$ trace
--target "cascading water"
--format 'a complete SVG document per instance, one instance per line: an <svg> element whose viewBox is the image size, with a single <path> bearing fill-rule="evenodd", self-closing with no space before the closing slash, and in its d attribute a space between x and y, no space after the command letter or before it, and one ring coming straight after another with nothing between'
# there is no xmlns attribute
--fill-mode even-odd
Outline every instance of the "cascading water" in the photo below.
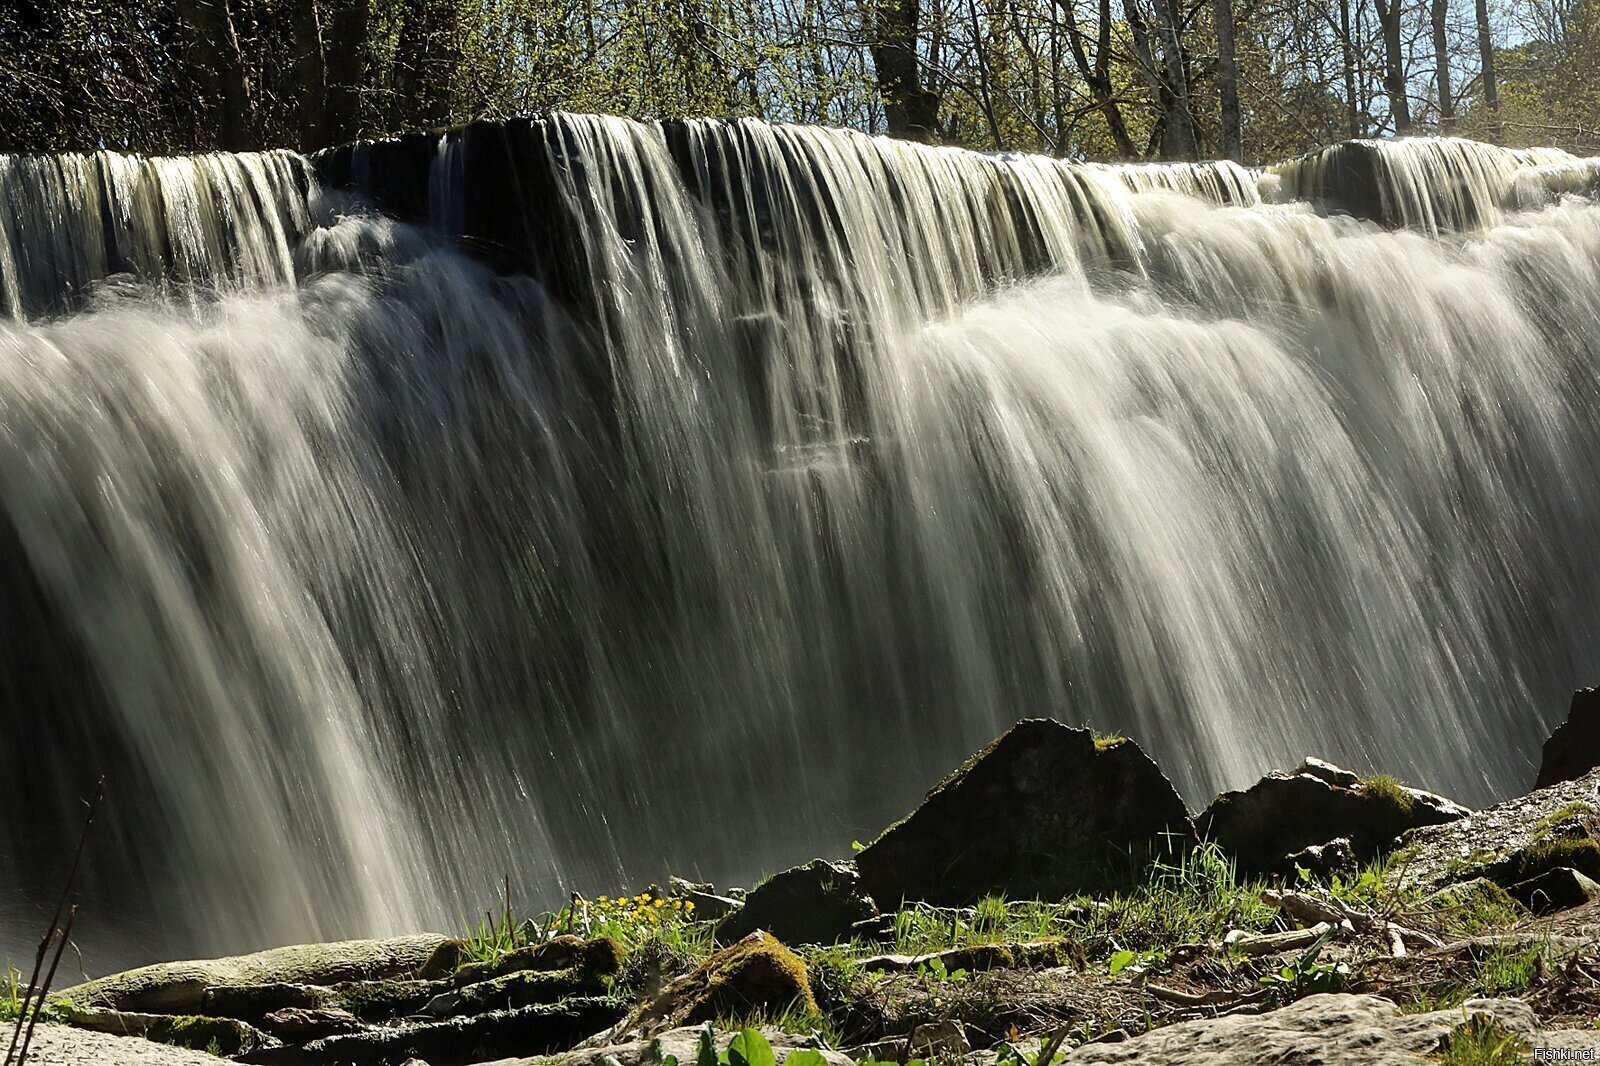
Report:
<svg viewBox="0 0 1600 1066"><path fill-rule="evenodd" d="M1018 717L1046 714L1134 734L1195 801L1309 752L1391 771L1473 802L1519 787L1566 691L1598 673L1593 467L1600 454L1600 215L1590 163L1451 141L1348 145L1262 173L1219 165L1111 167L975 154L800 127L560 116L331 152L308 165L288 154L147 161L111 155L0 160L0 498L9 587L0 712L0 948L20 955L46 910L80 794L107 772L110 802L87 875L89 964L459 923L511 883L529 901L624 887L664 872L744 879L875 833L954 763ZM1364 210L1386 226L1312 208Z"/></svg>

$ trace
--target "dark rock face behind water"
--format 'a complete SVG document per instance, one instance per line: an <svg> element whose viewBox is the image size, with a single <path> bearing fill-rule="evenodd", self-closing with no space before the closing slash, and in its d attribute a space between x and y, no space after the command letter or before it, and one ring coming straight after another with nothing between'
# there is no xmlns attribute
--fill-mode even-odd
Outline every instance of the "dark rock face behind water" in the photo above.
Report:
<svg viewBox="0 0 1600 1066"><path fill-rule="evenodd" d="M1574 780L1600 767L1600 689L1586 688L1574 693L1567 718L1544 743L1541 763L1534 787L1540 789L1565 781Z"/></svg>
<svg viewBox="0 0 1600 1066"><path fill-rule="evenodd" d="M1184 802L1152 761L1129 739L1099 742L1088 729L1073 729L1050 719L1022 721L936 787L913 814L889 829L856 857L864 886L881 906L893 907L903 899L962 905L990 893L1056 898L1117 883L1150 854L1181 851L1193 835Z"/></svg>

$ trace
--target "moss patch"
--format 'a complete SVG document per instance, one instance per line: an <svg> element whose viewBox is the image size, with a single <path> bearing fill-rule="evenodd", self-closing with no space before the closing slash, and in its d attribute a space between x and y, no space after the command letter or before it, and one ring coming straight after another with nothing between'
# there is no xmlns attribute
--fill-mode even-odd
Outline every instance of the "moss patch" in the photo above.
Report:
<svg viewBox="0 0 1600 1066"><path fill-rule="evenodd" d="M1417 800L1396 777L1386 774L1378 774L1360 779L1357 788L1358 793L1370 803L1390 808L1401 818L1408 818L1414 811L1417 805Z"/></svg>
<svg viewBox="0 0 1600 1066"><path fill-rule="evenodd" d="M816 1014L817 1008L805 963L777 939L757 931L714 954L691 973L675 981L641 1013L640 1021L648 1025L661 1021L671 1026L695 1025L721 1017L774 1017L790 1013Z"/></svg>

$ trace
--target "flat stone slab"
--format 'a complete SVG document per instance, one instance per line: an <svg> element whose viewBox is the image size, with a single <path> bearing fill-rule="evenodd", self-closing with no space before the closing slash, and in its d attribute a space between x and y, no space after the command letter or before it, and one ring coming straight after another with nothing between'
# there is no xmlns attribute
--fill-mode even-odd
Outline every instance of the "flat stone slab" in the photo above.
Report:
<svg viewBox="0 0 1600 1066"><path fill-rule="evenodd" d="M28 1066L216 1066L225 1061L199 1051L155 1043L138 1037L118 1036L41 1022L36 1029L27 1057ZM11 1028L7 1026L4 1040L9 1045Z"/></svg>
<svg viewBox="0 0 1600 1066"><path fill-rule="evenodd" d="M1471 1016L1487 1016L1535 1046L1550 1046L1529 1006L1517 1000L1474 1000L1458 1009L1406 1015L1391 1001L1375 996L1331 994L1312 996L1272 1012L1182 1022L1118 1043L1087 1045L1074 1050L1064 1061L1075 1066L1094 1064L1159 1063L1169 1066L1256 1066L1262 1062L1282 1066L1417 1066L1439 1049L1442 1040ZM1589 1046L1600 1046L1599 1030L1588 1037Z"/></svg>
<svg viewBox="0 0 1600 1066"><path fill-rule="evenodd" d="M448 939L439 934L421 934L413 936L282 947L237 957L156 964L90 981L54 994L52 998L64 998L84 1006L130 1012L183 1015L202 1013L203 995L210 987L273 984L329 985L350 981L386 979L415 975Z"/></svg>

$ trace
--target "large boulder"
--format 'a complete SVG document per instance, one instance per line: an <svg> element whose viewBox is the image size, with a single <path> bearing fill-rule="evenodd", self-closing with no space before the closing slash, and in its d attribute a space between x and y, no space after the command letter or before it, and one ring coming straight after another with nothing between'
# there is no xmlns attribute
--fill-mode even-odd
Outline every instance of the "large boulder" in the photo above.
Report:
<svg viewBox="0 0 1600 1066"><path fill-rule="evenodd" d="M787 944L830 944L850 937L854 924L874 918L879 913L872 899L862 892L860 875L853 863L818 860L778 873L749 892L742 908L730 912L716 927L716 939L723 943L732 943L757 930L765 930Z"/></svg>
<svg viewBox="0 0 1600 1066"><path fill-rule="evenodd" d="M1415 830L1405 837L1393 861L1403 883L1430 889L1482 877L1509 889L1551 870L1567 867L1600 881L1600 845L1595 836L1600 822L1600 805L1597 801L1600 773L1599 769L1574 781L1566 781L1510 800L1449 823Z"/></svg>
<svg viewBox="0 0 1600 1066"><path fill-rule="evenodd" d="M1089 732L1046 718L1020 722L929 792L921 806L856 856L864 887L881 906L892 907L907 899L959 906L989 894L1050 899L1122 885L1144 857L1187 846L1193 834L1185 804L1158 768L1130 739L1098 740Z"/></svg>
<svg viewBox="0 0 1600 1066"><path fill-rule="evenodd" d="M55 996L83 1007L158 1014L200 1014L208 987L274 984L326 985L363 980L378 980L418 976L451 941L435 933L415 936L282 947L239 957L157 964L94 980L61 991Z"/></svg>
<svg viewBox="0 0 1600 1066"><path fill-rule="evenodd" d="M1246 790L1226 793L1215 800L1196 822L1201 838L1212 841L1236 861L1241 873L1251 876L1293 872L1293 854L1343 838L1356 859L1367 861L1390 849L1401 835L1412 829L1451 822L1466 817L1471 811L1433 793L1406 787L1387 777L1363 778L1352 772L1314 758L1309 758L1290 772L1273 772Z"/></svg>
<svg viewBox="0 0 1600 1066"><path fill-rule="evenodd" d="M1311 996L1274 1011L1180 1022L1119 1043L1085 1045L1064 1059L1071 1066L1135 1063L1168 1066L1255 1066L1267 1062L1282 1066L1416 1066L1439 1053L1466 1026L1492 1024L1499 1033L1531 1050L1533 1046L1570 1048L1594 1046L1594 1035L1541 1030L1532 1009L1518 1000L1473 1000L1462 1007L1425 1013L1406 1014L1390 1000L1368 995L1326 994Z"/></svg>
<svg viewBox="0 0 1600 1066"><path fill-rule="evenodd" d="M1553 732L1544 745L1540 767L1534 786L1535 790L1579 778L1600 767L1600 690L1589 688L1575 691L1566 721Z"/></svg>

